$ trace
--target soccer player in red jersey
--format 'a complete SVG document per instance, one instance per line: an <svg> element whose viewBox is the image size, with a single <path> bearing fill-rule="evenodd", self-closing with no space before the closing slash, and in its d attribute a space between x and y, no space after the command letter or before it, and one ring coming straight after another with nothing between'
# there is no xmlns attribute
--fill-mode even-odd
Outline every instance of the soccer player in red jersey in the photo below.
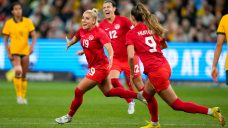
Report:
<svg viewBox="0 0 228 128"><path fill-rule="evenodd" d="M68 42L67 49L74 44L79 40L82 47L84 51L90 70L87 74L85 78L81 80L75 90L75 95L70 107L70 110L67 115L55 119L56 122L62 124L69 122L73 119L72 118L82 103L83 99L83 94L94 87L98 84L98 86L105 96L109 97L112 96L118 96L122 98L137 98L143 100L142 97L141 93L136 93L132 91L125 90L122 88L113 88L109 79L108 80L109 69L112 65L113 51L110 38L106 35L104 31L96 26L97 18L97 11L98 10L94 9L92 10L88 10L83 13L82 22L82 28L79 29L70 41L66 36L67 44ZM109 61L105 54L103 47L107 48L109 58Z"/></svg>
<svg viewBox="0 0 228 128"><path fill-rule="evenodd" d="M130 77L130 68L128 62L127 53L127 49L125 44L126 40L126 34L129 30L133 28L133 26L131 22L128 18L121 16L119 16L119 13L116 7L116 3L114 1L110 0L105 0L103 6L103 12L105 17L106 18L99 23L99 27L103 29L109 36L111 40L112 46L114 51L113 62L109 76L110 76L112 85L115 87L123 87L120 82L119 79L120 74L123 70L128 80ZM144 85L144 84L141 77L138 56L133 56L135 57L134 66L135 73L134 78L134 83L138 91L142 90ZM134 108L135 104L134 100L132 99L125 99L128 103L128 114L133 114L135 110ZM128 85L130 90L134 91L134 90L131 83L127 82Z"/></svg>
<svg viewBox="0 0 228 128"><path fill-rule="evenodd" d="M151 122L147 125L141 128L161 128L157 118L152 117L158 113L152 110L152 107L150 103L151 98L157 93L167 104L175 110L180 111L191 113L197 113L202 114L209 115L213 117L218 120L221 125L224 126L225 122L219 107L210 108L193 103L189 102L184 102L179 98L171 87L169 79L171 75L171 71L170 66L163 54L161 50L167 47L166 41L162 39L165 31L165 30L160 24L157 20L155 16L149 12L143 4L139 3L131 10L131 18L135 27L127 33L126 38L126 43L128 52L128 56L131 72L131 80L134 75L134 51L138 55L142 62L144 66L144 70L148 77L150 83L146 85L144 89L143 94L148 103L148 108L151 114Z"/></svg>

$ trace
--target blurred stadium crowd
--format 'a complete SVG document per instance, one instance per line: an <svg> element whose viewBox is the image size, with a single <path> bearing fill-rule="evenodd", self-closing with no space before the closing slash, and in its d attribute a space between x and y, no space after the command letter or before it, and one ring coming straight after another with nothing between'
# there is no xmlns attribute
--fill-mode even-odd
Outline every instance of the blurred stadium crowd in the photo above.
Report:
<svg viewBox="0 0 228 128"><path fill-rule="evenodd" d="M140 1L147 5L151 12L153 12L159 19L162 24L166 27L168 31L166 35L168 41L181 42L216 42L216 30L219 22L222 16L227 13L228 4L228 0L142 0ZM66 34L71 35L80 27L80 22L82 14L85 10L94 8L94 7L100 10L100 21L102 18L102 5L105 0L17 0L23 4L23 14L28 17L32 20L36 27L37 34L38 38L65 38ZM2 28L5 20L11 17L10 4L16 0L0 0L0 28ZM120 14L129 17L131 8L135 5L138 0L113 0L117 2L118 7Z"/></svg>

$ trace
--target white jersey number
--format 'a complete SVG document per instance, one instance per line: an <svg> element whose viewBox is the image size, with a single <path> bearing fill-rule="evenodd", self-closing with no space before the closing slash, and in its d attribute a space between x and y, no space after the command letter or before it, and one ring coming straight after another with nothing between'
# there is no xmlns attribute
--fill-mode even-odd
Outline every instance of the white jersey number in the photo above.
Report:
<svg viewBox="0 0 228 128"><path fill-rule="evenodd" d="M95 74L95 68L91 68L88 74L92 76Z"/></svg>
<svg viewBox="0 0 228 128"><path fill-rule="evenodd" d="M113 39L117 38L117 31L115 30L111 31L109 31L109 36L112 40Z"/></svg>
<svg viewBox="0 0 228 128"><path fill-rule="evenodd" d="M140 71L140 69L139 65L135 65L134 67L134 71L135 73L139 73Z"/></svg>
<svg viewBox="0 0 228 128"><path fill-rule="evenodd" d="M157 45L153 37L151 36L147 37L145 39L146 46L147 45L152 49L148 50L152 53L157 51L156 46Z"/></svg>
<svg viewBox="0 0 228 128"><path fill-rule="evenodd" d="M84 39L83 42L83 47L84 47L88 48L89 46L89 40Z"/></svg>

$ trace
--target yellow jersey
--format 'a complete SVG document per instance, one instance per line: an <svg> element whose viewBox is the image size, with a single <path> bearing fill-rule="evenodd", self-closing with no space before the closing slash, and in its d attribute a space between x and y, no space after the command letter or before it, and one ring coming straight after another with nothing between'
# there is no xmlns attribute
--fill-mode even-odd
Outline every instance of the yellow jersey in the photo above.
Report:
<svg viewBox="0 0 228 128"><path fill-rule="evenodd" d="M220 21L217 31L217 34L221 34L225 35L227 43L228 43L228 23L227 25L228 21L228 14L227 14L225 15L224 15ZM225 69L228 70L228 52L226 55L226 64L224 65L226 65Z"/></svg>
<svg viewBox="0 0 228 128"><path fill-rule="evenodd" d="M10 47L10 53L13 54L29 55L30 51L29 41L28 43L28 41L30 32L34 31L35 29L35 28L32 22L29 18L23 17L21 21L20 22L16 22L13 18L11 18L6 21L1 34L8 35L10 39L10 44L9 49Z"/></svg>

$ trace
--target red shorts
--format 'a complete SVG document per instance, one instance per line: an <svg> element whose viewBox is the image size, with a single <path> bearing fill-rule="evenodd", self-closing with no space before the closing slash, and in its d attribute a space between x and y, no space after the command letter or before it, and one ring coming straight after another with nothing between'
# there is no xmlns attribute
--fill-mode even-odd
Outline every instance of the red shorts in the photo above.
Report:
<svg viewBox="0 0 228 128"><path fill-rule="evenodd" d="M156 71L150 72L148 73L148 77L150 81L155 89L156 92L160 92L160 91L165 89L169 87L170 86L170 82L169 79L171 75L171 71L170 67L168 63L165 64L164 64Z"/></svg>
<svg viewBox="0 0 228 128"><path fill-rule="evenodd" d="M109 72L108 68L104 68L100 69L102 68L97 68L91 67L89 71L86 75L86 79L87 77L88 79L96 81L99 85L100 84L108 77L109 73ZM109 67L107 65L103 67Z"/></svg>
<svg viewBox="0 0 228 128"><path fill-rule="evenodd" d="M125 75L129 78L130 76L130 67L127 59L125 60L121 60L114 58L113 57L113 62L112 66L110 70L118 70L119 72L124 71ZM140 76L141 76L139 63L139 59L138 56L135 56L134 59L134 71L135 75L134 78L136 78Z"/></svg>

